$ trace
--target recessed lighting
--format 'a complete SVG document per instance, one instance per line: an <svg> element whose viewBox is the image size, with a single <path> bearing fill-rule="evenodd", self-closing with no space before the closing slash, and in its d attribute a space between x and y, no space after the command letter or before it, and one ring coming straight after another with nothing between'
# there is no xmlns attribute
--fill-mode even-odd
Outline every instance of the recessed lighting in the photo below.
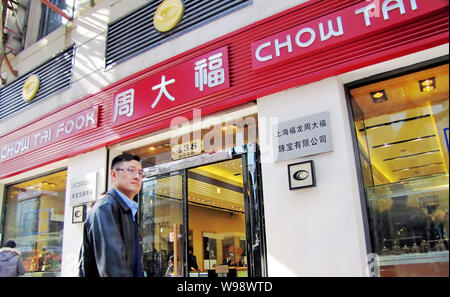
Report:
<svg viewBox="0 0 450 297"><path fill-rule="evenodd" d="M152 146L152 147L149 148L150 151L155 151L156 149L156 148Z"/></svg>
<svg viewBox="0 0 450 297"><path fill-rule="evenodd" d="M428 92L433 90L436 88L436 84L434 76L433 78L429 78L424 80L420 80L419 83L420 88L421 92Z"/></svg>
<svg viewBox="0 0 450 297"><path fill-rule="evenodd" d="M217 193L220 194L221 193L221 189L219 188L217 188Z"/></svg>
<svg viewBox="0 0 450 297"><path fill-rule="evenodd" d="M370 95L374 103L378 103L383 102L388 100L385 90L378 90L380 91L371 92Z"/></svg>
<svg viewBox="0 0 450 297"><path fill-rule="evenodd" d="M236 125L232 125L230 126L226 126L222 127L222 131L225 131L230 129L237 130L237 126Z"/></svg>

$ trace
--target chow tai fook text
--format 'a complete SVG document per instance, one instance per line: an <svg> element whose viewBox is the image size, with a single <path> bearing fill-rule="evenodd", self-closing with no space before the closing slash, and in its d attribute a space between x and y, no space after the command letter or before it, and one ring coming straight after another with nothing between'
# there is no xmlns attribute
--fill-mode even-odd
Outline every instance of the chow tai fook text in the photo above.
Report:
<svg viewBox="0 0 450 297"><path fill-rule="evenodd" d="M114 107L112 117L113 126L120 125L153 114L158 113L209 95L230 87L229 72L228 47L223 47L219 49L182 63L156 74L141 79L122 88L114 94Z"/></svg>
<svg viewBox="0 0 450 297"><path fill-rule="evenodd" d="M79 134L96 127L98 123L98 106L94 106L43 128L35 131L21 138L1 146L0 153L0 162L5 161L40 148L55 142L60 141Z"/></svg>
<svg viewBox="0 0 450 297"><path fill-rule="evenodd" d="M252 59L253 71L295 58L321 51L358 39L365 35L387 30L392 27L404 22L410 21L434 11L448 6L448 0L374 0L360 3L321 18L297 26L277 34L252 43Z"/></svg>

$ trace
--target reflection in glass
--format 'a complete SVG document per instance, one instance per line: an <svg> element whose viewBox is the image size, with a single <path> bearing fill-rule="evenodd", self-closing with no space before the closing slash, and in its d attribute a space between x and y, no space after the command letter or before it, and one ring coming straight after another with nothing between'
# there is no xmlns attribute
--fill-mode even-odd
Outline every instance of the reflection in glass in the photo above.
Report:
<svg viewBox="0 0 450 297"><path fill-rule="evenodd" d="M5 222L3 242L10 240L16 241L17 248L21 253L21 257L28 275L33 276L43 276L47 277L56 276L60 276L61 269L62 241L62 234L64 219L65 192L67 171L63 171L10 186L7 189Z"/></svg>
<svg viewBox="0 0 450 297"><path fill-rule="evenodd" d="M241 159L235 159L214 164L203 166L188 170L188 202L189 228L192 235L189 239L189 244L192 248L197 259L199 269L195 271L190 270L190 276L216 276L216 265L226 265L229 272L225 275L243 277L248 276L247 266L245 212Z"/></svg>
<svg viewBox="0 0 450 297"><path fill-rule="evenodd" d="M143 251L143 267L148 277L176 277L183 276L183 249L184 249L182 237L183 223L182 180L182 175L175 175L159 178L154 178L143 182L143 192L141 204L141 224L143 237L142 241Z"/></svg>
<svg viewBox="0 0 450 297"><path fill-rule="evenodd" d="M448 64L432 68L351 89L353 115L364 184L369 225L373 251L380 256L378 260L380 276L449 276L449 184L448 131L449 113ZM428 92L421 92L417 82L435 76L435 88ZM381 89L385 90L388 100L383 102L374 102L370 97L370 93Z"/></svg>

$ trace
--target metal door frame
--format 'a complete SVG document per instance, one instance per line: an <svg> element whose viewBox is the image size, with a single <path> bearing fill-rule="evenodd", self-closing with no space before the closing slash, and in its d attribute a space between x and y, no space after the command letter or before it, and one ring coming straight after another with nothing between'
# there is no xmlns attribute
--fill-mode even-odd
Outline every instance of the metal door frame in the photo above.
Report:
<svg viewBox="0 0 450 297"><path fill-rule="evenodd" d="M188 185L187 181L188 177L187 173L189 169L221 162L242 157L243 194L244 196L246 232L246 246L248 277L262 277L267 276L267 261L265 228L262 183L259 148L256 143L251 143L246 145L235 147L211 154L204 154L159 165L147 168L144 168L144 177L143 182L167 176L180 175L182 179L183 211L183 243L184 247L183 264L183 275L188 277L188 264L187 260L188 250L189 223L188 220ZM142 196L139 194L139 204L142 200Z"/></svg>

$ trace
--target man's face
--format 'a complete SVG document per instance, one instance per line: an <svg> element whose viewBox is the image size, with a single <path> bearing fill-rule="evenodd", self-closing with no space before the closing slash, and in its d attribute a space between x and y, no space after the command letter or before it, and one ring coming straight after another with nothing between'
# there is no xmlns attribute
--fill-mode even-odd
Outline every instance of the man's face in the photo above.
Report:
<svg viewBox="0 0 450 297"><path fill-rule="evenodd" d="M125 161L118 164L115 169L111 170L111 175L113 183L113 187L121 192L127 196L131 199L140 191L142 184L142 168L141 163L135 160Z"/></svg>

